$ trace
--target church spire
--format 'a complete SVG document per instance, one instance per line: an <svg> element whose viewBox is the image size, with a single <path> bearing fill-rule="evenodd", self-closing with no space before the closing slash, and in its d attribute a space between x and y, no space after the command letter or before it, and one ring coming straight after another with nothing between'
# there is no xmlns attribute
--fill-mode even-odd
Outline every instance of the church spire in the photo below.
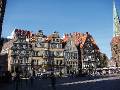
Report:
<svg viewBox="0 0 120 90"><path fill-rule="evenodd" d="M115 1L113 0L113 37L116 36L120 36L120 23L118 13L115 5Z"/></svg>

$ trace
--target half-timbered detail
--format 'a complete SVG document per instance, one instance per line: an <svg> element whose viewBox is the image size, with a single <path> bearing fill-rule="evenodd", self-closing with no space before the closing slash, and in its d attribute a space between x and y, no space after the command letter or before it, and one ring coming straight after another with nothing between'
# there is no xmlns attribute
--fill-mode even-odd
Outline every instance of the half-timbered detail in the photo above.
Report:
<svg viewBox="0 0 120 90"><path fill-rule="evenodd" d="M65 57L64 55L66 67L68 73L80 73L85 72L90 73L88 72L93 71L93 69L97 68L97 65L99 61L99 49L94 40L92 36L87 32L86 34L80 33L74 32L76 33L70 34L71 35L66 34L64 39L66 43L64 50Z"/></svg>
<svg viewBox="0 0 120 90"><path fill-rule="evenodd" d="M11 68L13 72L18 72L19 71L21 73L26 75L27 73L27 75L31 73L29 72L31 69L31 59L30 58L31 46L28 40L27 42L27 39L30 38L30 33L31 32L27 31L16 29L15 32L14 37L15 41L13 42L13 46L11 48L11 55L12 59L11 60Z"/></svg>

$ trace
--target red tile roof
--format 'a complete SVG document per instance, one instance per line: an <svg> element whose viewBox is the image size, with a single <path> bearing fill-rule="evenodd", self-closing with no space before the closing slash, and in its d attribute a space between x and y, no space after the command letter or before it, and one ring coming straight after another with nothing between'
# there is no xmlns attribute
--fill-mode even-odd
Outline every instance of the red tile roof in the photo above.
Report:
<svg viewBox="0 0 120 90"><path fill-rule="evenodd" d="M83 46L88 36L89 35L91 35L87 32L86 34L75 32L72 34L65 34L63 40L65 42L67 42L69 38L73 38L75 44L78 45L80 44L80 48L83 48ZM95 47L95 48L99 49L95 42L95 41L91 36L91 41Z"/></svg>

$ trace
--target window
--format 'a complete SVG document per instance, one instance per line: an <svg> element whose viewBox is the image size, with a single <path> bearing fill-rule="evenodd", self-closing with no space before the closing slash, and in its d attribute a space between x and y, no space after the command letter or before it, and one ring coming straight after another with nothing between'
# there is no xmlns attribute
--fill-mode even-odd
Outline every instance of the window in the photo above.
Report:
<svg viewBox="0 0 120 90"><path fill-rule="evenodd" d="M35 46L40 47L40 44L38 43L35 44L37 45Z"/></svg>
<svg viewBox="0 0 120 90"><path fill-rule="evenodd" d="M17 44L14 44L14 47L17 47Z"/></svg>
<svg viewBox="0 0 120 90"><path fill-rule="evenodd" d="M13 63L15 63L15 61L17 60L13 59Z"/></svg>
<svg viewBox="0 0 120 90"><path fill-rule="evenodd" d="M18 45L17 43L17 48L20 49L19 43Z"/></svg>
<svg viewBox="0 0 120 90"><path fill-rule="evenodd" d="M60 56L63 56L63 51L60 51Z"/></svg>
<svg viewBox="0 0 120 90"><path fill-rule="evenodd" d="M53 39L53 42L55 42L55 39Z"/></svg>
<svg viewBox="0 0 120 90"><path fill-rule="evenodd" d="M17 53L15 54L19 54L19 50L15 51Z"/></svg>
<svg viewBox="0 0 120 90"><path fill-rule="evenodd" d="M27 53L25 52L27 51L23 50L22 49L21 54L25 55Z"/></svg>
<svg viewBox="0 0 120 90"><path fill-rule="evenodd" d="M19 59L23 59L23 57L19 56Z"/></svg>
<svg viewBox="0 0 120 90"><path fill-rule="evenodd" d="M26 40L24 38L22 42L24 42L25 44Z"/></svg>
<svg viewBox="0 0 120 90"><path fill-rule="evenodd" d="M38 56L42 56L43 51L42 53L42 51L38 51Z"/></svg>
<svg viewBox="0 0 120 90"><path fill-rule="evenodd" d="M53 56L54 55L54 51L51 51L50 54L50 56Z"/></svg>
<svg viewBox="0 0 120 90"><path fill-rule="evenodd" d="M37 61L37 66L38 64L38 59Z"/></svg>
<svg viewBox="0 0 120 90"><path fill-rule="evenodd" d="M23 42L23 40L19 39L20 42Z"/></svg>
<svg viewBox="0 0 120 90"><path fill-rule="evenodd" d="M56 42L60 42L60 39L56 39Z"/></svg>
<svg viewBox="0 0 120 90"><path fill-rule="evenodd" d="M35 55L38 56L38 51L35 51Z"/></svg>
<svg viewBox="0 0 120 90"><path fill-rule="evenodd" d="M62 65L62 61L61 59L59 64Z"/></svg>
<svg viewBox="0 0 120 90"><path fill-rule="evenodd" d="M58 65L58 60L56 60L56 64Z"/></svg>
<svg viewBox="0 0 120 90"><path fill-rule="evenodd" d="M32 56L35 56L35 52L33 50L32 52Z"/></svg>
<svg viewBox="0 0 120 90"><path fill-rule="evenodd" d="M59 44L59 48L62 48L62 44Z"/></svg>
<svg viewBox="0 0 120 90"><path fill-rule="evenodd" d="M38 38L38 41L41 42L42 42L42 38Z"/></svg>
<svg viewBox="0 0 120 90"><path fill-rule="evenodd" d="M23 49L26 49L26 45L23 45Z"/></svg>
<svg viewBox="0 0 120 90"><path fill-rule="evenodd" d="M43 52L43 56L47 56L48 54L48 50L46 50Z"/></svg>
<svg viewBox="0 0 120 90"><path fill-rule="evenodd" d="M21 65L23 62L21 59L20 61Z"/></svg>
<svg viewBox="0 0 120 90"><path fill-rule="evenodd" d="M54 54L55 56L59 56L60 52L59 54L59 51L58 51L54 52Z"/></svg>
<svg viewBox="0 0 120 90"><path fill-rule="evenodd" d="M57 48L57 44L51 44L51 48Z"/></svg>
<svg viewBox="0 0 120 90"><path fill-rule="evenodd" d="M68 51L68 56L69 58L70 54Z"/></svg>
<svg viewBox="0 0 120 90"><path fill-rule="evenodd" d="M44 46L44 43L40 43L40 45L43 49Z"/></svg>

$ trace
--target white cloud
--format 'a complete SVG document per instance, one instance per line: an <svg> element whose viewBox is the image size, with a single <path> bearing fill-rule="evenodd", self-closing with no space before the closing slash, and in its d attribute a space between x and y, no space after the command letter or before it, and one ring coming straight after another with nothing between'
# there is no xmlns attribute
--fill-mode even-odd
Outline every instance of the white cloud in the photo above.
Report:
<svg viewBox="0 0 120 90"><path fill-rule="evenodd" d="M14 35L14 29L11 34L9 35L11 36L7 36L7 38L12 39L13 39Z"/></svg>

